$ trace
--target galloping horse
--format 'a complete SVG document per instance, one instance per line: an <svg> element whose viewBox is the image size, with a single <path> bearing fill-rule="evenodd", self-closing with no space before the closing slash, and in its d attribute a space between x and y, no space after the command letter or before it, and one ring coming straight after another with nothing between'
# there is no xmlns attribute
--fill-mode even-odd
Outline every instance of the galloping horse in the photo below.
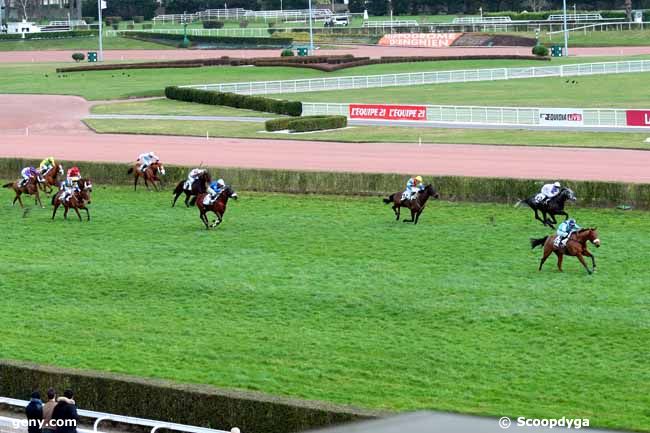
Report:
<svg viewBox="0 0 650 433"><path fill-rule="evenodd" d="M163 164L159 162L154 162L147 167L143 173L140 169L141 163L135 163L134 166L128 169L127 174L134 174L134 190L137 190L137 185L139 177L144 177L145 186L150 190L149 183L151 183L156 191L158 191L161 180L158 176L158 174L165 175L165 170Z"/></svg>
<svg viewBox="0 0 650 433"><path fill-rule="evenodd" d="M184 185L186 181L184 180L179 182L173 192L174 196L172 207L174 207L176 202L180 195L184 192L186 197L184 201L186 206L189 207L194 204L196 200L196 196L206 193L208 184L211 182L211 177L207 170L206 170L197 178L191 186L191 190L185 189ZM191 203L190 201L190 197L193 197Z"/></svg>
<svg viewBox="0 0 650 433"><path fill-rule="evenodd" d="M587 240L599 248L601 243L596 228L589 228L583 229L571 234L569 239L564 247L559 248L554 245L557 235L547 236L543 238L535 239L531 239L531 247L534 248L540 245L544 246L543 256L539 266L539 271L541 271L543 264L553 251L557 255L558 259L557 265L560 272L562 272L563 255L576 256L590 275L594 271L596 266L594 256L587 250ZM591 271L586 264L583 256L591 257L592 263Z"/></svg>
<svg viewBox="0 0 650 433"><path fill-rule="evenodd" d="M60 191L52 197L52 204L54 207L52 217L54 219L59 206L63 205L65 210L64 213L64 219L67 219L67 215L70 208L74 209L78 216L81 222L82 218L80 214L79 209L85 210L87 214L87 221L90 221L89 209L85 205L91 203L90 193L92 192L92 181L89 179L80 179L78 182L79 191L75 191L65 202L62 198L63 191Z"/></svg>
<svg viewBox="0 0 650 433"><path fill-rule="evenodd" d="M518 201L515 207L519 206L523 203L527 204L535 213L535 218L544 224L554 229L554 224L557 224L556 215L564 215L566 220L570 216L564 210L565 203L567 200L576 201L576 197L574 193L570 188L562 187L559 194L545 202L539 202L535 199L536 195L523 200ZM543 219L539 217L538 211L542 212ZM547 216L547 213L550 217L550 220Z"/></svg>
<svg viewBox="0 0 650 433"><path fill-rule="evenodd" d="M35 195L35 203L40 205L42 209L43 207L39 193L38 184L38 180L32 176L23 186L20 185L22 180L18 180L14 182L3 185L3 188L12 188L15 193L14 199L12 203L12 207L17 200L22 208L24 207L21 197L22 194Z"/></svg>
<svg viewBox="0 0 650 433"><path fill-rule="evenodd" d="M196 200L196 204L199 209L201 221L205 224L206 228L215 227L222 222L224 213L225 213L227 204L229 198L237 199L239 195L229 186L227 186L220 194L215 202L210 205L204 204L204 200L208 197L208 193L199 194ZM206 214L210 211L215 212L217 219L210 225Z"/></svg>
<svg viewBox="0 0 650 433"><path fill-rule="evenodd" d="M410 209L411 213L411 220L405 220L402 222L413 222L415 226L429 198L439 199L439 195L435 188L429 183L422 191L418 192L416 198L412 200L402 200L402 192L398 192L391 195L383 200L385 204L393 204L392 208L396 216L396 220L399 220L400 216L400 208L403 207Z"/></svg>
<svg viewBox="0 0 650 433"><path fill-rule="evenodd" d="M42 183L38 183L46 194L51 194L53 186L58 187L59 183L57 179L58 176L64 176L64 167L60 164L56 163L55 165L50 168L47 172L41 174L43 181Z"/></svg>

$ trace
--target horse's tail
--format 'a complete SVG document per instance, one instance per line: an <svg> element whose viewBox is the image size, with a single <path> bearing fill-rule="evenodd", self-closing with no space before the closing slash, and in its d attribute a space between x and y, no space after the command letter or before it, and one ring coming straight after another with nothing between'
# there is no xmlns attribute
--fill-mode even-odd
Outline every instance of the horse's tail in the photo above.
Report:
<svg viewBox="0 0 650 433"><path fill-rule="evenodd" d="M394 198L395 194L393 194L388 197L389 198L384 198L383 201L386 204L392 203L394 200Z"/></svg>
<svg viewBox="0 0 650 433"><path fill-rule="evenodd" d="M538 246L543 245L544 245L546 241L548 238L548 236L545 236L545 237L537 239L531 238L530 241L531 245L531 249L533 249Z"/></svg>
<svg viewBox="0 0 650 433"><path fill-rule="evenodd" d="M57 199L57 194L53 194L51 200L51 204L54 205L55 203L56 197Z"/></svg>
<svg viewBox="0 0 650 433"><path fill-rule="evenodd" d="M132 168L134 167L130 167L127 172L127 174L132 174L134 169Z"/></svg>
<svg viewBox="0 0 650 433"><path fill-rule="evenodd" d="M192 196L192 197L189 202L190 206L194 206L196 204L197 198L199 196Z"/></svg>
<svg viewBox="0 0 650 433"><path fill-rule="evenodd" d="M530 206L530 201L529 203L528 199L522 199L524 200L519 200L515 205L515 206L513 207L518 208L520 205L525 204L529 206Z"/></svg>
<svg viewBox="0 0 650 433"><path fill-rule="evenodd" d="M5 184L1 187L5 188L9 188L12 187L14 183L12 182L10 183Z"/></svg>

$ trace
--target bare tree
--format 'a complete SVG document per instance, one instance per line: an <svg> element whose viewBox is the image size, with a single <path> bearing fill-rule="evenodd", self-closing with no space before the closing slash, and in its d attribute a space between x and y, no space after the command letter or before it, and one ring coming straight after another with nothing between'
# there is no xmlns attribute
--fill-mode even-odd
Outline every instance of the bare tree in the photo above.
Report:
<svg viewBox="0 0 650 433"><path fill-rule="evenodd" d="M624 4L627 21L630 22L632 21L632 0L625 0L625 4Z"/></svg>
<svg viewBox="0 0 650 433"><path fill-rule="evenodd" d="M539 12L549 7L549 4L548 0L525 0L522 4L523 4L523 6L532 10L532 12Z"/></svg>
<svg viewBox="0 0 650 433"><path fill-rule="evenodd" d="M18 9L22 14L23 19L29 20L29 17L34 10L39 0L16 0L15 3Z"/></svg>

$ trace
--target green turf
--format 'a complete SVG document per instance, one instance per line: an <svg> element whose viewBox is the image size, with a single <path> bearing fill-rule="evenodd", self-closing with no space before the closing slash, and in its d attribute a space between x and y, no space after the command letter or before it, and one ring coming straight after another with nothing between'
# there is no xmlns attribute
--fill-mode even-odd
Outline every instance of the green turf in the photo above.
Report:
<svg viewBox="0 0 650 433"><path fill-rule="evenodd" d="M0 41L0 51L31 51L54 50L64 50L97 51L99 42L97 37L77 37L73 38L34 40ZM175 48L166 45L126 38L118 37L105 37L103 40L103 48L106 50L150 50L171 49Z"/></svg>
<svg viewBox="0 0 650 433"><path fill-rule="evenodd" d="M0 74L4 79L0 81L0 93L34 93L79 95L91 100L125 98L131 96L162 96L164 87L172 85L218 83L222 82L238 82L361 75L475 68L487 68L517 66L541 66L549 63L536 61L504 60L480 60L476 61L449 61L375 65L345 69L330 74L310 69L277 67L215 67L148 70L106 71L68 73L63 76L55 73L55 68L73 66L75 62L52 64L0 64ZM556 59L553 64L608 60L613 58ZM280 54L278 50L270 50L269 55Z"/></svg>
<svg viewBox="0 0 650 433"><path fill-rule="evenodd" d="M650 431L650 380L647 367L650 319L645 239L650 235L650 221L646 213L630 211L570 209L581 224L599 226L603 247L596 251L599 269L589 277L573 258L565 260L565 274L557 273L552 259L541 274L536 271L541 251L530 251L527 238L550 233L532 220L531 210L500 206L436 202L425 211L417 227L393 221L392 212L376 198L293 196L240 193L240 200L230 204L221 227L211 233L202 228L196 209L170 208L170 194L94 186L91 223L50 219L50 210L33 209L27 214L9 205L10 193L4 190L0 206L3 234L0 321L2 328L2 357L70 367L111 371L388 409L435 409L504 416L589 418L594 426Z"/></svg>
<svg viewBox="0 0 650 433"><path fill-rule="evenodd" d="M92 119L85 122L99 133L122 133L205 136L206 132L212 137L255 138L309 140L320 140L344 142L381 142L434 144L438 143L461 144L531 145L538 146L621 148L636 149L650 149L650 144L645 141L649 134L635 133L578 132L515 130L462 129L428 128L370 127L355 126L343 130L297 134L264 132L264 125L260 123L209 121L136 120L96 120Z"/></svg>
<svg viewBox="0 0 650 433"><path fill-rule="evenodd" d="M144 101L115 103L96 105L91 108L92 114L143 114L176 115L211 116L252 117L261 117L270 118L279 116L273 113L268 113L250 110L233 108L225 106L219 106L202 104L171 100L165 98Z"/></svg>

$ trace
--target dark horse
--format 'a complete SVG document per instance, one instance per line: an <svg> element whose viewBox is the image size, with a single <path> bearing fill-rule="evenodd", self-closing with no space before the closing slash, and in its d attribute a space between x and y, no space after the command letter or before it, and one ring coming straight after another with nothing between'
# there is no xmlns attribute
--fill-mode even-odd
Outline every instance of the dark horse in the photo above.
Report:
<svg viewBox="0 0 650 433"><path fill-rule="evenodd" d="M535 200L536 195L520 201L514 206L517 207L524 203L534 210L536 219L543 223L542 224L554 229L554 225L557 224L556 215L564 215L566 220L570 216L564 210L565 203L567 200L576 201L576 197L574 193L570 188L562 187L559 193L554 197L547 201L543 201L539 203ZM539 217L538 211L542 213L543 219Z"/></svg>
<svg viewBox="0 0 650 433"><path fill-rule="evenodd" d="M79 209L85 210L87 214L87 220L90 221L89 209L85 206L91 203L90 193L92 192L92 181L89 179L80 179L77 183L80 191L76 191L65 201L62 200L63 191L57 192L52 198L51 202L54 207L52 217L54 219L58 208L62 205L64 206L64 218L67 219L67 215L70 208L74 209L78 216L81 222L82 218L80 214Z"/></svg>
<svg viewBox="0 0 650 433"><path fill-rule="evenodd" d="M185 189L185 180L179 182L173 192L174 196L172 207L174 207L176 202L180 195L184 192L185 194L185 198L184 202L187 207L189 207L194 204L198 195L206 193L208 184L212 181L209 173L206 169L194 182L191 186L190 190ZM190 197L193 197L191 203L190 201Z"/></svg>
<svg viewBox="0 0 650 433"><path fill-rule="evenodd" d="M547 236L543 238L535 239L531 239L531 247L534 248L540 245L544 246L543 256L539 266L539 271L541 271L543 265L551 253L555 253L558 258L557 266L560 272L562 272L563 255L576 256L590 275L594 271L596 266L594 256L587 250L587 240L599 248L601 243L596 228L589 228L587 229L582 229L570 235L565 247L555 247L554 243L558 235ZM592 263L591 271L586 264L583 256L591 257Z"/></svg>
<svg viewBox="0 0 650 433"><path fill-rule="evenodd" d="M430 183L423 190L418 192L416 196L413 200L402 200L402 192L398 192L391 195L383 200L385 204L393 204L392 208L396 216L396 220L399 220L400 216L400 208L403 207L409 208L411 212L411 220L405 220L402 222L413 222L415 226L429 198L439 199L440 197L435 188Z"/></svg>
<svg viewBox="0 0 650 433"><path fill-rule="evenodd" d="M199 194L196 199L196 204L200 212L200 218L205 225L207 230L211 227L215 227L221 223L224 215L229 198L238 199L237 193L229 186L226 186L224 190L220 194L215 202L210 205L204 205L204 199L209 196L207 193ZM211 226L206 215L209 210L215 213L217 217Z"/></svg>
<svg viewBox="0 0 650 433"><path fill-rule="evenodd" d="M52 191L52 187L60 185L57 176L64 176L64 167L60 164L57 163L44 173L41 174L43 180L40 184L43 190L46 194L50 194Z"/></svg>
<svg viewBox="0 0 650 433"><path fill-rule="evenodd" d="M38 185L38 181L35 177L31 177L25 184L21 186L22 180L18 180L14 182L8 183L3 185L3 188L12 188L15 193L14 199L12 203L12 207L17 200L22 208L24 207L21 197L22 194L33 195L35 196L35 203L40 205L42 209L43 207L39 193Z"/></svg>
<svg viewBox="0 0 650 433"><path fill-rule="evenodd" d="M144 172L140 170L141 165L140 163L136 163L128 169L127 174L134 174L134 190L137 190L137 184L140 176L144 178L145 186L150 190L149 183L151 183L156 191L160 189L158 184L162 181L158 176L158 174L165 175L165 170L163 164L159 162L153 162L146 168L145 168Z"/></svg>

